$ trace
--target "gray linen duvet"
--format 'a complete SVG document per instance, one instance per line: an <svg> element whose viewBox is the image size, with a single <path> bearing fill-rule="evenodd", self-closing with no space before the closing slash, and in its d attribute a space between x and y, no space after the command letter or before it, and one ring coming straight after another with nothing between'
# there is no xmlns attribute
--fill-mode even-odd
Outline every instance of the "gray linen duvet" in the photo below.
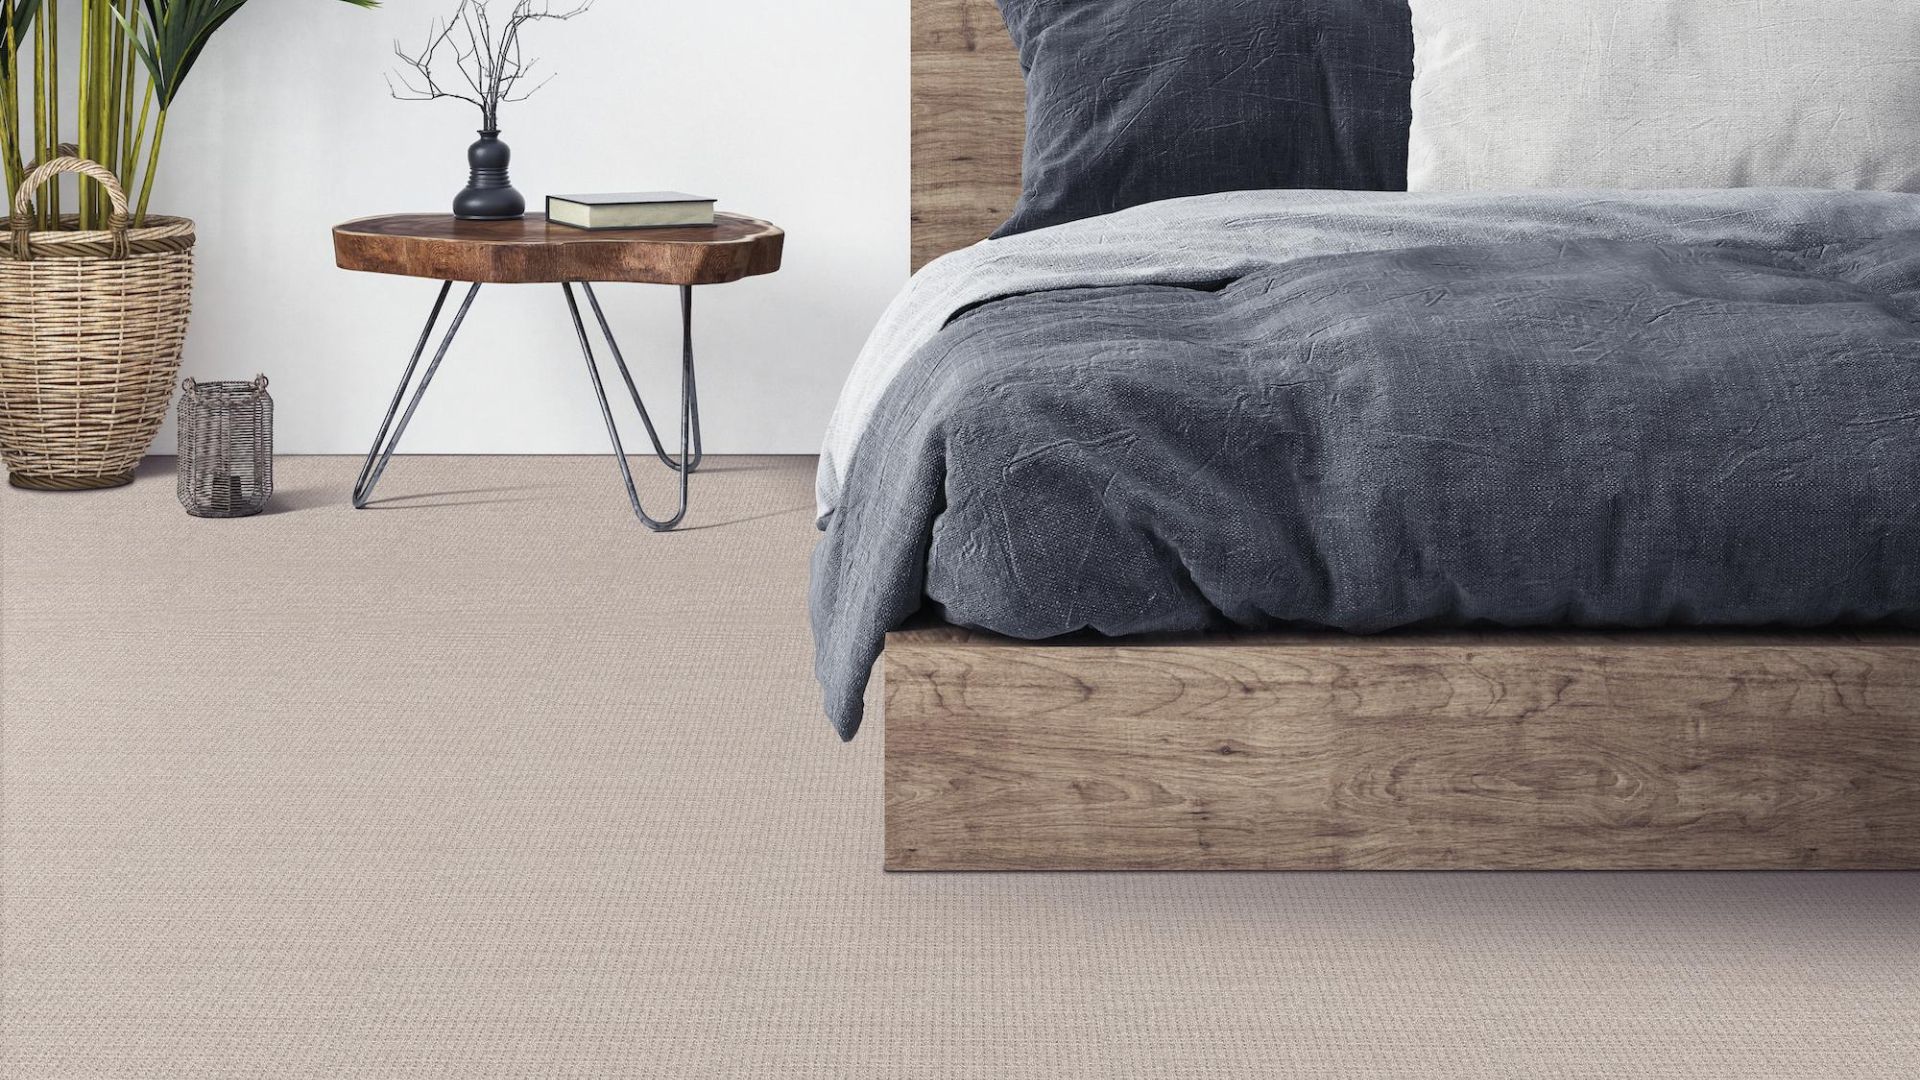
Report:
<svg viewBox="0 0 1920 1080"><path fill-rule="evenodd" d="M889 312L851 378L823 454L811 608L827 711L843 738L859 728L863 691L887 630L931 604L950 621L1023 638L1305 625L1360 632L1433 624L1644 626L1920 622L1920 195L1758 190L1654 193L1535 192L1515 196L1257 192L1170 201L978 246L929 266Z"/></svg>

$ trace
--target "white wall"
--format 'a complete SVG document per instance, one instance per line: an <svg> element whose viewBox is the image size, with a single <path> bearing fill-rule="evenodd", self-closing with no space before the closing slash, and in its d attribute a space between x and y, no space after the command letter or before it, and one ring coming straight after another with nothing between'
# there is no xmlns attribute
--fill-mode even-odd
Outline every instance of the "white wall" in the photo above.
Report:
<svg viewBox="0 0 1920 1080"><path fill-rule="evenodd" d="M527 50L559 77L530 101L503 110L503 136L514 149L513 179L534 207L547 192L674 188L719 196L721 208L767 217L788 230L785 267L779 274L695 291L696 336L708 449L719 452L814 453L840 383L867 331L908 273L908 4L903 0L716 0L604 0L575 22L534 26ZM396 36L412 44L452 0L393 0L371 13L327 0L258 0L220 32L174 108L154 210L191 216L199 223L198 278L185 373L206 379L270 375L277 406L277 446L282 453L365 453L437 287L428 281L350 273L333 268L329 226L354 217L389 212L443 210L465 181L465 154L478 114L463 104L394 102L383 81ZM407 436L405 452L605 453L606 438L557 285L487 287ZM656 415L672 415L677 392L677 297L671 287L607 286L601 296ZM171 451L171 420L155 449Z"/></svg>

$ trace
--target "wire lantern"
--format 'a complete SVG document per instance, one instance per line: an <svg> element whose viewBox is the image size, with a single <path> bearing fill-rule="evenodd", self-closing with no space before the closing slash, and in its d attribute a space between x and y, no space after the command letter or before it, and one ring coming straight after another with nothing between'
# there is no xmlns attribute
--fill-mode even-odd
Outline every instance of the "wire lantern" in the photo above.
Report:
<svg viewBox="0 0 1920 1080"><path fill-rule="evenodd" d="M263 374L251 382L234 381L199 383L189 378L183 382L178 417L178 498L189 515L206 518L235 518L256 515L265 509L273 491L273 402L267 391L268 380Z"/></svg>

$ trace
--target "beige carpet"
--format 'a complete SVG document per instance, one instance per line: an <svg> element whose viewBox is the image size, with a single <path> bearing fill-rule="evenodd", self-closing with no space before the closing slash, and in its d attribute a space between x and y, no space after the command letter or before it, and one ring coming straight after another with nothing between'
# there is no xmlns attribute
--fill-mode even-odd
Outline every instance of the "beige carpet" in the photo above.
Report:
<svg viewBox="0 0 1920 1080"><path fill-rule="evenodd" d="M811 462L723 458L697 479L692 530L656 537L630 520L606 459L398 459L374 511L346 508L354 461L285 459L276 513L240 522L192 521L175 506L168 461L117 493L4 496L3 1033L6 1078L979 1077L1730 1078L1910 1078L1920 1075L1920 875L887 876L880 872L879 731L843 747L817 710L805 613ZM642 474L661 498L664 469Z"/></svg>

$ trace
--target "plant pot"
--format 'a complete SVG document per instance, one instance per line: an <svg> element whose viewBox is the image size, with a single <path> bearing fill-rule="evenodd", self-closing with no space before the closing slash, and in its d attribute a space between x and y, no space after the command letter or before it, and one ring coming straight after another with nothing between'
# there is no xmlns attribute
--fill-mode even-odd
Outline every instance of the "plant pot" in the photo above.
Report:
<svg viewBox="0 0 1920 1080"><path fill-rule="evenodd" d="M92 162L67 156L40 165L23 183L13 208L10 242L0 254L0 293L9 298L0 308L0 451L14 487L42 490L82 490L128 484L165 418L179 367L191 300L194 223L180 218L150 217L146 228L129 229L127 198L110 171ZM27 211L33 194L52 178L73 171L102 183L114 207L107 230L33 232Z"/></svg>
<svg viewBox="0 0 1920 1080"><path fill-rule="evenodd" d="M484 130L477 133L482 137L469 147L470 180L468 186L453 201L454 216L464 220L510 220L523 218L527 201L511 184L509 173L511 150L498 136L498 130Z"/></svg>

